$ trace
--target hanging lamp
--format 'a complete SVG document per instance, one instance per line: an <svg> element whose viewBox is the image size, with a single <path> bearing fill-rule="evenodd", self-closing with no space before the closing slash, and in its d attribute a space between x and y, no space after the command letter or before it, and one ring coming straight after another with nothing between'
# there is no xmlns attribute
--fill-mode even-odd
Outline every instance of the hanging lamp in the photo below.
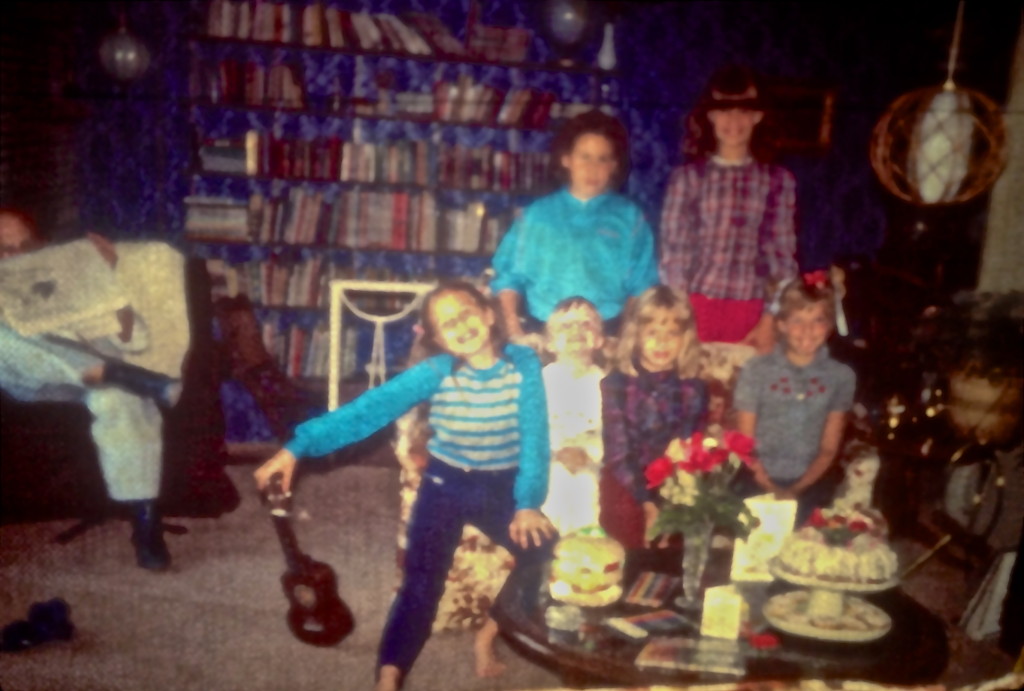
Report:
<svg viewBox="0 0 1024 691"><path fill-rule="evenodd" d="M99 49L101 63L106 71L117 80L124 82L132 82L141 77L148 69L150 62L150 54L142 40L128 31L125 11L121 9L119 16L119 28L114 32L106 36L101 42Z"/></svg>
<svg viewBox="0 0 1024 691"><path fill-rule="evenodd" d="M964 202L988 190L1000 175L1006 163L1005 144L1006 132L999 106L982 93L956 85L953 76L959 51L964 3L960 0L947 69L947 79L941 86L919 89L903 95L890 105L874 128L870 151L871 164L882 184L892 193L908 202L923 206Z"/></svg>

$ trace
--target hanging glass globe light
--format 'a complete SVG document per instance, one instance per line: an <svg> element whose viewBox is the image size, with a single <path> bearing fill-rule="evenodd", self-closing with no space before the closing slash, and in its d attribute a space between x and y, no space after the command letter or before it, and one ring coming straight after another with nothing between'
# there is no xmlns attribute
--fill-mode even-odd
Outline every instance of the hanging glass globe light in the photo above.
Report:
<svg viewBox="0 0 1024 691"><path fill-rule="evenodd" d="M964 202L989 189L1001 173L1006 163L1005 148L1006 133L999 106L979 92L954 86L920 89L901 96L888 109L876 125L872 136L870 156L872 165L880 181L893 194L914 204L925 205Z"/></svg>
<svg viewBox="0 0 1024 691"><path fill-rule="evenodd" d="M542 7L542 18L541 27L549 42L563 64L570 65L574 63L579 50L589 37L590 21L588 6L586 0L546 0Z"/></svg>
<svg viewBox="0 0 1024 691"><path fill-rule="evenodd" d="M888 108L874 128L870 152L872 166L883 185L896 196L919 205L948 204L966 201L989 189L1002 172L1006 162L1005 146L1006 133L1000 108L990 99L977 91L956 86L953 79L962 21L963 6L960 2L949 61L947 80L942 86L915 90L900 97Z"/></svg>
<svg viewBox="0 0 1024 691"><path fill-rule="evenodd" d="M102 65L109 74L120 81L128 82L136 80L144 74L148 68L150 61L150 54L144 43L136 36L128 32L125 16L122 12L118 30L106 36L100 44L99 53Z"/></svg>

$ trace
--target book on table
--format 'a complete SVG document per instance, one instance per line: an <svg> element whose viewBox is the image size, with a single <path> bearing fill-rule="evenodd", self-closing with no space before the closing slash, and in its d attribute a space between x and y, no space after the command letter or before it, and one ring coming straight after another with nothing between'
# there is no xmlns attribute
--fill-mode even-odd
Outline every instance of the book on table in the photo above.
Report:
<svg viewBox="0 0 1024 691"><path fill-rule="evenodd" d="M696 627L692 622L673 610L661 609L639 614L607 618L604 622L606 626L633 639L644 639L656 634L662 634L679 633L687 630L694 631Z"/></svg>
<svg viewBox="0 0 1024 691"><path fill-rule="evenodd" d="M739 645L736 641L710 638L666 637L656 637L649 641L637 656L635 663L638 668L679 670L741 676L746 672Z"/></svg>

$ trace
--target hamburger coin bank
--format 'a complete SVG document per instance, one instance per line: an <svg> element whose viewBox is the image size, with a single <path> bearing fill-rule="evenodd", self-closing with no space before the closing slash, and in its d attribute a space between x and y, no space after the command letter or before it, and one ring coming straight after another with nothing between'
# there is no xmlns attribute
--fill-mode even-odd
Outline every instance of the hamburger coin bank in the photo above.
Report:
<svg viewBox="0 0 1024 691"><path fill-rule="evenodd" d="M561 539L555 546L549 581L549 591L553 600L582 607L599 607L609 605L617 601L622 595L623 566L626 552L621 544L601 532L593 533L576 533Z"/></svg>

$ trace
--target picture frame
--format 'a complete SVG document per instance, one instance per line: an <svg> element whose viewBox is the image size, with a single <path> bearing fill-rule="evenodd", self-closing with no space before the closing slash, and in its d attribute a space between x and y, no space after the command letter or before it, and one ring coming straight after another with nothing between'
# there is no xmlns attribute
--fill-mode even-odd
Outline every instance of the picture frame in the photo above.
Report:
<svg viewBox="0 0 1024 691"><path fill-rule="evenodd" d="M773 79L764 84L768 102L775 148L781 153L812 155L824 155L832 145L835 114L838 95L838 89L831 87L815 86L787 80Z"/></svg>

